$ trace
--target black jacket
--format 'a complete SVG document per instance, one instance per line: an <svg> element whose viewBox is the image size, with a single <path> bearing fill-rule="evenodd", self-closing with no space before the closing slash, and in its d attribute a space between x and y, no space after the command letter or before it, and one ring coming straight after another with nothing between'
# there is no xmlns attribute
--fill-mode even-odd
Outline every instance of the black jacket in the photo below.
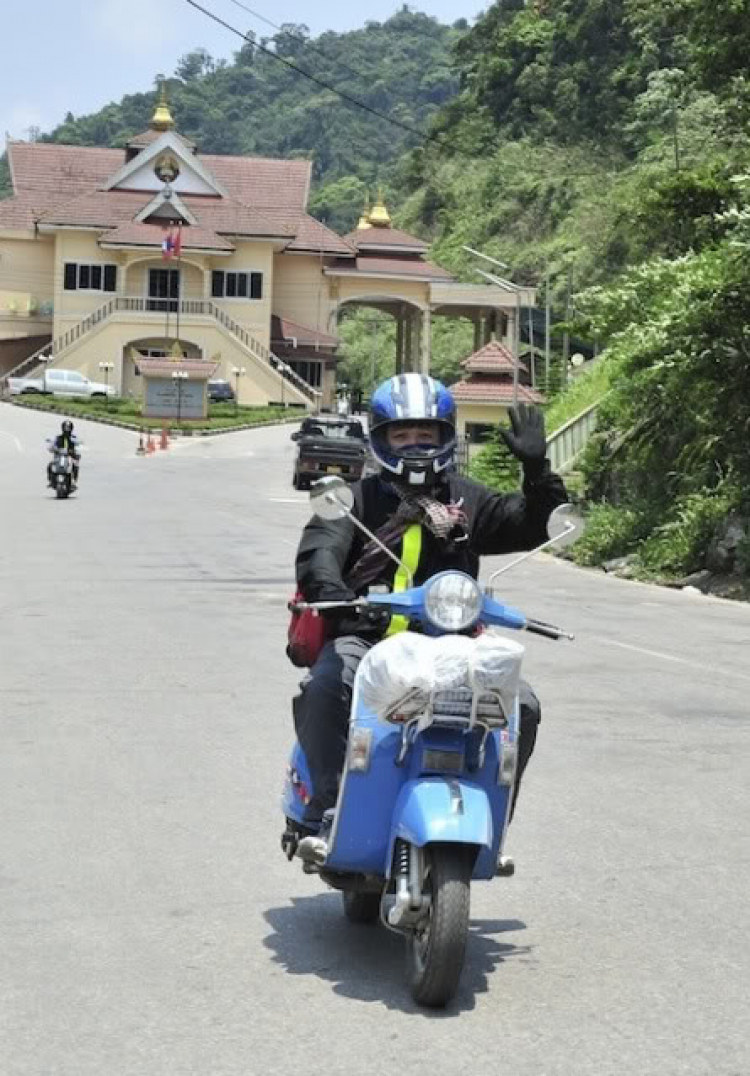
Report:
<svg viewBox="0 0 750 1076"><path fill-rule="evenodd" d="M478 577L480 555L509 553L535 548L547 539L546 525L552 510L569 500L563 482L545 463L543 472L533 480L526 476L522 493L499 494L470 479L452 473L429 493L444 503L461 501L467 519L466 534L455 528L448 540L438 539L424 526L421 554L414 581L417 586L439 571L454 568ZM296 567L299 588L307 601L343 600L347 595L346 575L359 558L368 540L349 518L333 521L314 518L305 527L298 549ZM354 484L354 513L372 532L376 531L394 515L400 503L396 494L378 475ZM379 637L387 624L380 615L337 614L330 624L329 635L354 634ZM375 582L392 586L396 567L390 561Z"/></svg>

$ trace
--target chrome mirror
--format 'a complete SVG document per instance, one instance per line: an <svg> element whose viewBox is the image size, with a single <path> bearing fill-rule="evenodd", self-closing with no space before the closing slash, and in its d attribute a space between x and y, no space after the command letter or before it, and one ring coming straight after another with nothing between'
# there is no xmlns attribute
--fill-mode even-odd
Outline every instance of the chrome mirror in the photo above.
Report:
<svg viewBox="0 0 750 1076"><path fill-rule="evenodd" d="M575 542L584 530L585 522L578 508L570 503L566 503L555 508L549 518L547 525L547 532L550 539L558 549L565 548Z"/></svg>
<svg viewBox="0 0 750 1076"><path fill-rule="evenodd" d="M326 520L337 520L349 515L354 505L354 496L351 488L344 479L334 476L326 476L313 484L310 495L310 504L315 515Z"/></svg>

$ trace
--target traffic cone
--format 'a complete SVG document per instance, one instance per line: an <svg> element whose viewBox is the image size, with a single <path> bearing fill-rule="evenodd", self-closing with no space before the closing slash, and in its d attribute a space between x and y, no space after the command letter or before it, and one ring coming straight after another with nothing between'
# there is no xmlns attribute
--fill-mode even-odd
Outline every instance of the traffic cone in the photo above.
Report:
<svg viewBox="0 0 750 1076"><path fill-rule="evenodd" d="M139 436L139 443L136 452L136 456L144 456L146 453L143 437L143 432L141 429Z"/></svg>
<svg viewBox="0 0 750 1076"><path fill-rule="evenodd" d="M156 447L153 441L150 430L148 434L147 441L146 450L147 454L151 454L156 451Z"/></svg>
<svg viewBox="0 0 750 1076"><path fill-rule="evenodd" d="M165 450L169 448L168 434L167 427L163 425L161 432L160 449Z"/></svg>

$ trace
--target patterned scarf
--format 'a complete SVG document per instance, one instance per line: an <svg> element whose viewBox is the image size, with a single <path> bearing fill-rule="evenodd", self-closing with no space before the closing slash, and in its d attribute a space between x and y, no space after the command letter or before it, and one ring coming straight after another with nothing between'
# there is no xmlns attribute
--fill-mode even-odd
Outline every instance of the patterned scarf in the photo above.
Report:
<svg viewBox="0 0 750 1076"><path fill-rule="evenodd" d="M398 556L400 542L407 528L415 523L426 526L438 539L446 541L456 526L466 527L467 517L462 508L463 499L446 505L424 494L415 494L394 484L387 488L396 493L400 502L396 512L375 534L383 544ZM366 587L380 576L383 569L393 562L372 539L364 548L360 557L347 574L346 583L355 593Z"/></svg>

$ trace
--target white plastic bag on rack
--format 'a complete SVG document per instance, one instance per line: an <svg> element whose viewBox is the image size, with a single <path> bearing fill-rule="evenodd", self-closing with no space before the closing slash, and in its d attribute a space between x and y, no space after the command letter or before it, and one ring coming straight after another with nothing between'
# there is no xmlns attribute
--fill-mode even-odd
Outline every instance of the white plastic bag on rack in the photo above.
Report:
<svg viewBox="0 0 750 1076"><path fill-rule="evenodd" d="M524 646L506 637L486 632L474 641L470 661L469 680L473 689L480 693L490 691L498 692L502 700L504 712L508 714L513 707L518 690L522 661L525 651Z"/></svg>
<svg viewBox="0 0 750 1076"><path fill-rule="evenodd" d="M450 691L469 687L471 658L476 642L467 636L447 635L430 640L434 648L434 663L435 667L434 688L436 692Z"/></svg>
<svg viewBox="0 0 750 1076"><path fill-rule="evenodd" d="M435 675L434 654L434 641L425 636L404 631L385 639L370 650L363 659L359 671L359 688L364 705L382 718L389 712L395 710L407 714L419 713L428 702L433 688Z"/></svg>

